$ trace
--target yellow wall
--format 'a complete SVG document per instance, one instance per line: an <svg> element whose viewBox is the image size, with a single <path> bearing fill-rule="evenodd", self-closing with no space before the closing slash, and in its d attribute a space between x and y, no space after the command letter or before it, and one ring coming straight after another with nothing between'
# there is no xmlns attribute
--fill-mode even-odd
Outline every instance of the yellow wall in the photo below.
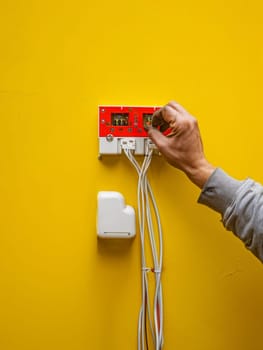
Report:
<svg viewBox="0 0 263 350"><path fill-rule="evenodd" d="M0 171L0 348L4 350L131 350L136 349L136 333L140 296L139 247L138 237L130 245L98 244L96 236L96 195L99 190L114 190L122 192L129 204L136 206L136 175L125 158L97 160L97 108L98 104L161 105L175 98L198 117L208 158L238 178L252 177L263 182L262 161L262 92L263 70L262 62L263 6L260 0L197 1L191 0L180 1L164 0L61 1L7 0L0 3ZM163 282L165 305L165 349L190 350L262 350L263 288L263 266L245 249L240 241L222 227L219 215L195 203L200 192L181 174L159 159L151 166L150 177L158 199L165 233L165 249Z"/></svg>

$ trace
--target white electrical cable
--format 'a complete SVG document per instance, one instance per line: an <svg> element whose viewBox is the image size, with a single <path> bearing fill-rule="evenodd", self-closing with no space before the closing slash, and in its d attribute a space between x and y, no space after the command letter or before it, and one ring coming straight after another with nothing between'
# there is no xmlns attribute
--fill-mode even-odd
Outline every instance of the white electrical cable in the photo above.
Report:
<svg viewBox="0 0 263 350"><path fill-rule="evenodd" d="M145 203L142 186L141 179L144 174L143 170L146 165L148 169L147 158L145 157L142 168L137 161L133 156L130 150L124 150L126 155L131 162L134 166L137 172L139 177L138 186L138 212L140 232L141 242L141 249L142 271L142 303L140 312L139 316L138 329L138 349L144 349L145 339L145 330L144 326L146 321L145 311L146 307L146 300L149 300L148 282L147 275L149 268L146 267L144 247L145 218ZM148 318L150 322L150 326L153 339L154 335L152 324L150 312L150 305L151 304L147 303ZM151 163L148 161L149 165Z"/></svg>
<svg viewBox="0 0 263 350"><path fill-rule="evenodd" d="M126 156L135 168L138 175L137 202L138 202L138 217L141 243L142 283L142 302L139 314L138 327L138 350L148 350L150 345L147 329L149 325L152 341L156 350L161 350L163 346L163 301L161 279L163 253L162 234L162 230L160 217L157 204L151 187L147 178L147 172L151 163L153 150L147 151L141 166L138 162L130 149L123 149ZM148 273L152 271L155 276L155 289L153 301L153 313L151 310L151 304L149 295L148 280ZM146 236L149 240L152 254L153 268L146 267L146 252L145 254ZM158 245L159 251L158 253L155 237L158 236ZM153 215L156 223L156 230L153 221Z"/></svg>

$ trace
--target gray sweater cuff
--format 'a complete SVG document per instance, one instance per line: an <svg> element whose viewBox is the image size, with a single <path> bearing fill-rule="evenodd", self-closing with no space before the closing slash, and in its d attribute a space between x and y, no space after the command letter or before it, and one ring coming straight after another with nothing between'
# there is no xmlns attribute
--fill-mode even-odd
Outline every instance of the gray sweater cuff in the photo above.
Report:
<svg viewBox="0 0 263 350"><path fill-rule="evenodd" d="M225 211L229 204L233 201L235 194L238 189L242 184L242 182L235 179L226 174L221 168L217 168L212 174L206 182L198 199L198 203L203 204L220 213L223 215Z"/></svg>

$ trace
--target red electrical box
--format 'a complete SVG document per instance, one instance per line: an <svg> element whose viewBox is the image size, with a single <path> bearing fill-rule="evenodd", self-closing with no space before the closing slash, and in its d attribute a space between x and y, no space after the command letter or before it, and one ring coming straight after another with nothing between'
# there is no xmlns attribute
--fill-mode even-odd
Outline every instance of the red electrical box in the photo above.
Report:
<svg viewBox="0 0 263 350"><path fill-rule="evenodd" d="M99 154L120 154L122 149L121 142L124 139L132 141L135 146L134 150L135 154L145 154L145 140L149 138L145 127L150 126L151 125L153 113L161 107L121 106L99 106Z"/></svg>
<svg viewBox="0 0 263 350"><path fill-rule="evenodd" d="M147 133L144 129L144 127L151 124L152 116L154 112L161 107L148 107L108 106L99 106L99 137L105 137L110 134L116 137L148 137Z"/></svg>

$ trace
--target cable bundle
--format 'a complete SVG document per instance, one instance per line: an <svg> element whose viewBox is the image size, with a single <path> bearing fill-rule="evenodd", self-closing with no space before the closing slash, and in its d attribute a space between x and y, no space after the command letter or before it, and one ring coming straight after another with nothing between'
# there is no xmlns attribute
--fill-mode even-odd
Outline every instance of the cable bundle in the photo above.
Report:
<svg viewBox="0 0 263 350"><path fill-rule="evenodd" d="M125 154L136 170L138 174L138 187L137 191L138 211L139 226L141 242L142 283L142 302L139 314L138 327L138 350L146 350L150 349L150 334L155 350L161 350L163 346L163 303L161 279L163 250L162 239L162 230L159 212L153 192L147 178L147 172L151 162L153 150L148 150L143 161L142 166L138 163L130 149L123 149ZM149 272L153 272L155 277L155 288L152 308L151 303L148 282L148 276ZM149 240L152 254L153 268L147 267L145 247L146 249L146 239ZM156 237L158 237L158 250L156 243ZM155 227L153 221L154 217L156 222Z"/></svg>

